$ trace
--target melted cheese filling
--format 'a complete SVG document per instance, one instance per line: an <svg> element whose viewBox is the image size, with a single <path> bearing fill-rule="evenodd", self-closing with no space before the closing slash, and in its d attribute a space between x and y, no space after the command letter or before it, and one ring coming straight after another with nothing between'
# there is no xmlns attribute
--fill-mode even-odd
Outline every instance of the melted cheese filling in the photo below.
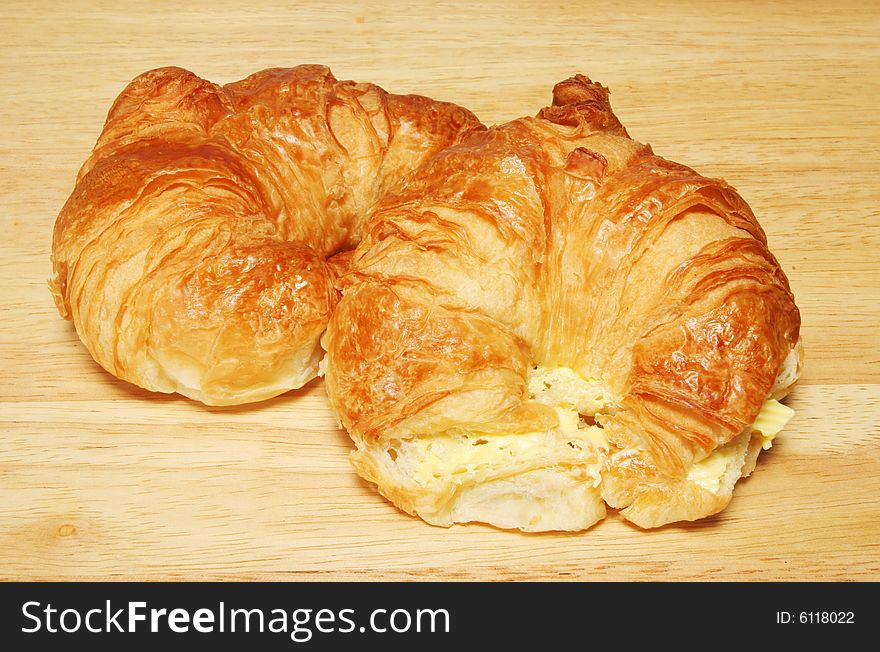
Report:
<svg viewBox="0 0 880 652"><path fill-rule="evenodd" d="M594 416L613 403L610 391L602 382L594 379L586 379L570 368L564 367L550 369L538 366L528 372L528 387L533 400L549 405L567 410L573 410L575 414Z"/></svg>
<svg viewBox="0 0 880 652"><path fill-rule="evenodd" d="M730 472L740 470L732 468L738 464L742 466L744 450L738 443L738 439L714 451L706 458L693 464L687 475L687 480L692 482L717 495L721 487L723 478ZM761 436L762 450L768 450L772 445L772 441L795 414L794 410L773 399L768 399L763 405L751 429L753 435Z"/></svg>
<svg viewBox="0 0 880 652"><path fill-rule="evenodd" d="M706 458L692 465L687 474L687 480L715 494L719 492L724 476L731 471L733 466L737 464L741 465L743 461L741 446L728 445L715 450Z"/></svg>
<svg viewBox="0 0 880 652"><path fill-rule="evenodd" d="M464 478L468 476L491 473L494 466L507 472L522 472L536 468L564 465L582 467L593 479L594 488L601 482L599 450L608 447L601 427L586 424L580 415L595 416L609 401L609 392L597 381L585 379L569 368L548 369L539 367L530 371L528 379L531 398L554 408L558 417L559 425L547 431L509 434L452 431L439 435L419 437L406 443L405 451L410 459L415 459L414 478L423 485L440 478Z"/></svg>
<svg viewBox="0 0 880 652"><path fill-rule="evenodd" d="M600 381L583 377L568 367L551 369L538 367L529 372L528 383L531 399L553 407L558 417L558 426L547 431L510 434L486 433L457 430L438 435L418 437L402 442L401 451L412 465L414 478L423 486L440 478L462 480L470 476L491 474L493 469L501 469L505 473L521 473L535 468L566 465L583 467L593 479L593 487L599 487L603 453L609 448L602 428L587 424L581 416L594 417L607 407L614 407L610 392ZM687 475L687 480L717 495L727 474L738 472L744 462L745 446L740 437L715 450L706 458L693 464ZM773 440L793 416L795 411L769 398L763 405L751 429L752 433L761 437L763 450L770 449ZM791 372L784 366L780 376Z"/></svg>
<svg viewBox="0 0 880 652"><path fill-rule="evenodd" d="M765 401L752 427L752 431L760 434L762 441L762 449L767 450L772 447L772 441L790 420L794 415L796 411L773 399Z"/></svg>

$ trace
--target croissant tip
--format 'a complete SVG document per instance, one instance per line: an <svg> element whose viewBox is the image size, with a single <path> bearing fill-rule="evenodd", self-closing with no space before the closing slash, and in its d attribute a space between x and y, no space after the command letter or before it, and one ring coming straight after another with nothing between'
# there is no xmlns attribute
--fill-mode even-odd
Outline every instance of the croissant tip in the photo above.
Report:
<svg viewBox="0 0 880 652"><path fill-rule="evenodd" d="M610 130L626 136L625 130L614 115L609 99L609 92L606 87L579 73L554 85L552 96L552 104L539 112L538 117L560 125L576 127L580 126L598 130Z"/></svg>
<svg viewBox="0 0 880 652"><path fill-rule="evenodd" d="M593 81L588 77L582 74L576 75L556 84L553 90L553 106L567 106L591 101L605 104L608 102L609 90L601 84Z"/></svg>

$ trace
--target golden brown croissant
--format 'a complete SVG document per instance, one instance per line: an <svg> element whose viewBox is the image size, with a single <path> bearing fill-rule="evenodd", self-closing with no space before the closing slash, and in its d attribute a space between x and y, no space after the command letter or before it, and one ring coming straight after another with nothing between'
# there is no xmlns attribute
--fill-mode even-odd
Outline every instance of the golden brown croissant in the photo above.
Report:
<svg viewBox="0 0 880 652"><path fill-rule="evenodd" d="M363 221L390 187L429 156L451 144L479 121L463 108L422 97L392 95L373 85L337 81L325 66L261 71L239 82L220 87L179 68L163 68L140 75L122 93L111 108L104 129L55 225L52 255L55 278L49 283L61 315L70 319L95 360L114 375L153 391L176 392L215 405L258 401L300 386L315 376L322 353L317 343L337 300L331 255L353 247L360 240Z"/></svg>
<svg viewBox="0 0 880 652"><path fill-rule="evenodd" d="M103 133L55 227L53 293L97 361L114 374L152 390L181 393L214 405L261 400L302 384L318 373L318 338L336 308L323 341L330 403L358 445L351 458L359 472L402 508L438 525L475 520L527 530L581 530L604 516L606 501L642 527L698 518L721 510L789 414L779 403L800 373L799 315L787 282L747 204L728 186L658 157L628 136L611 111L605 89L579 76L556 85L552 106L531 117L486 130L467 110L425 98L390 95L372 85L336 81L325 67L266 70L222 88L173 67L136 78L114 104Z"/></svg>
<svg viewBox="0 0 880 652"><path fill-rule="evenodd" d="M726 507L738 478L750 474L758 454L791 414L779 403L800 372L799 314L787 281L749 207L729 185L653 155L650 148L631 139L612 112L606 89L580 75L555 86L552 104L537 115L489 129L473 129L462 142L428 158L409 181L383 196L340 283L344 293L321 343L328 352L326 382L331 404L355 442L354 467L396 505L436 525L473 521L526 530L580 530L604 517L606 502L643 528L710 515Z"/></svg>

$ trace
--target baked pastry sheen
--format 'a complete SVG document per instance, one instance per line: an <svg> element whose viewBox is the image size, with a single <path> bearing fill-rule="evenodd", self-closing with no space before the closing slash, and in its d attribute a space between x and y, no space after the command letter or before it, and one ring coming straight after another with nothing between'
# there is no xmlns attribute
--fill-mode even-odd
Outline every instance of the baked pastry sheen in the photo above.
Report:
<svg viewBox="0 0 880 652"><path fill-rule="evenodd" d="M552 104L531 117L487 129L466 109L421 97L391 95L372 85L337 81L325 67L267 70L222 88L175 67L148 72L132 82L111 108L105 128L55 226L52 287L61 315L71 318L94 358L111 373L151 390L180 393L213 405L261 400L302 385L323 370L331 406L357 446L351 457L357 471L399 507L437 526L474 520L529 531L585 529L604 516L606 503L643 528L703 517L725 508L738 478L747 475L792 411L778 403L801 373L800 318L788 283L749 207L729 185L663 159L630 137L610 109L607 90L580 75L555 85Z"/></svg>
<svg viewBox="0 0 880 652"><path fill-rule="evenodd" d="M537 114L489 129L474 129L462 142L429 158L409 181L383 197L340 283L344 293L322 342L328 353L326 382L331 404L358 446L352 458L357 470L399 507L438 525L474 520L527 530L579 530L605 516L605 502L644 528L713 514L728 504L736 479L751 472L759 451L788 416L777 402L795 382L800 369L799 314L787 281L749 207L730 186L654 155L649 147L630 139L610 108L607 90L580 75L555 86L552 105ZM762 432L752 427L761 411L767 415Z"/></svg>
<svg viewBox="0 0 880 652"><path fill-rule="evenodd" d="M154 70L135 78L115 101L94 150L79 172L76 187L56 220L52 256L55 278L49 283L61 315L72 319L81 338L99 364L118 377L153 391L177 392L211 405L238 404L266 399L302 385L316 376L321 353L318 341L339 296L332 285L337 265L326 259L360 241L363 221L380 196L425 158L451 144L478 120L463 108L422 97L392 95L371 84L337 81L325 66L262 70L239 82L220 87L177 67Z"/></svg>

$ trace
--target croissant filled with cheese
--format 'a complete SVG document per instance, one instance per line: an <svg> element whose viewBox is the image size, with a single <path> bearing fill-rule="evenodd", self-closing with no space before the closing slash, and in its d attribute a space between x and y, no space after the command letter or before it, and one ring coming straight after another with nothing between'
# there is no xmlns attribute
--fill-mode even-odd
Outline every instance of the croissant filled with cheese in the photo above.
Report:
<svg viewBox="0 0 880 652"><path fill-rule="evenodd" d="M531 117L487 129L467 109L421 97L392 95L373 85L338 81L320 65L264 71L221 87L175 67L151 71L134 80L112 106L105 128L56 224L52 251L55 301L100 365L118 377L155 391L180 393L212 405L258 401L299 386L323 372L331 406L357 446L351 457L357 471L400 508L435 525L474 521L531 531L585 529L605 515L606 503L643 528L719 512L792 413L780 400L800 374L799 314L788 284L751 210L730 186L653 155L649 147L632 140L611 111L606 89L579 75L555 86L552 106Z"/></svg>
<svg viewBox="0 0 880 652"><path fill-rule="evenodd" d="M383 197L340 283L344 293L322 342L328 352L326 382L331 404L358 446L352 457L356 469L395 504L433 524L476 521L525 530L580 530L604 517L606 503L643 528L710 515L726 507L737 479L750 473L760 452L791 415L778 401L796 380L800 368L799 315L786 279L750 209L730 186L654 155L649 147L630 139L610 109L607 90L579 75L555 86L552 104L537 115L489 129L474 129L462 142L430 157L409 181Z"/></svg>

